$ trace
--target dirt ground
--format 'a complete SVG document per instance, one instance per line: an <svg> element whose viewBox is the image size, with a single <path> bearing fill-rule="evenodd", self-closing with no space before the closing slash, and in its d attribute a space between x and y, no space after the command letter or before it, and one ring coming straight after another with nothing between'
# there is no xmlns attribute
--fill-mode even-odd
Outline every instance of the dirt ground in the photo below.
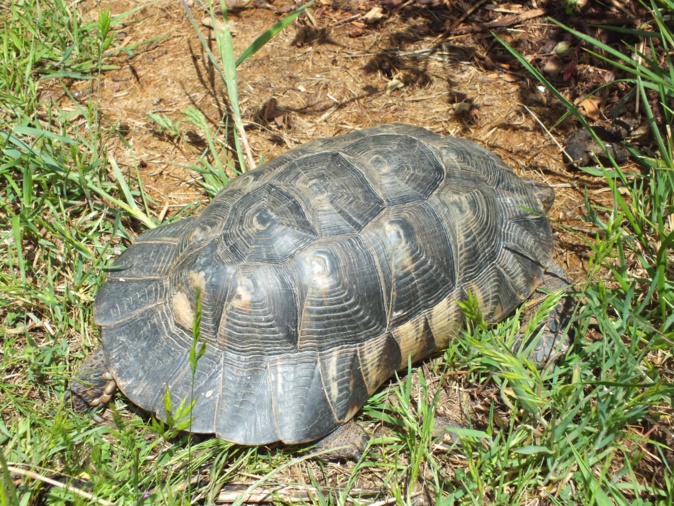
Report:
<svg viewBox="0 0 674 506"><path fill-rule="evenodd" d="M463 17L440 2L400 2L390 10L385 8L397 2L337 1L319 0L299 19L238 68L240 104L250 146L257 162L274 158L281 153L307 141L394 121L422 126L442 134L468 138L498 153L519 175L549 182L558 193L550 218L558 223L558 259L575 281L584 279L586 260L582 241L562 228L586 232L588 225L582 221L584 187L593 193L594 182L564 165L559 145L573 126L568 121L550 135L540 125L552 126L564 111L509 57L487 29L447 31ZM183 111L190 106L200 109L215 130L227 108L223 84L209 63L181 3L170 0L162 0L143 6L144 2L133 0L85 2L79 5L86 17L94 20L107 7L114 16L138 8L118 29L117 43L132 50L133 56L123 55L112 60L120 69L107 73L97 83L75 83L72 94L81 99L93 94L110 122L117 122L126 139L110 139L110 152L123 169L134 175L138 167L144 184L153 199L156 216L164 217L197 200L206 201L196 173L184 168L196 163L200 134L192 129L193 147L161 133L148 114L164 114L176 122L184 119ZM230 11L236 54L240 54L256 37L295 7L293 2L277 0L273 3L241 2ZM516 46L531 41L534 33L543 41L551 26L541 15L525 19L533 7L517 4L487 5L481 10L490 19L520 16L524 21L498 33ZM201 21L206 13L193 6L194 18ZM546 48L533 48L530 58L537 58ZM208 38L211 30L202 25L202 33Z"/></svg>
<svg viewBox="0 0 674 506"><path fill-rule="evenodd" d="M551 25L540 12L545 1L495 5L478 1L479 13L458 2L460 9L442 1L370 2L363 0L318 0L304 15L238 68L240 103L249 143L256 161L268 160L304 142L389 122L402 122L421 126L442 134L467 138L498 153L519 175L550 183L557 191L557 199L550 215L557 237L557 259L577 282L585 280L588 251L581 236L591 228L583 219L585 188L592 199L602 199L605 190L587 176L565 166L559 144L576 127L568 120L550 134L542 126L553 126L564 111L505 51L490 33L490 27L471 24L473 14L486 23L510 18L514 23L493 29L538 64L550 64L550 53L563 38L551 39ZM87 19L97 19L99 10L109 9L114 16L137 8L118 30L117 43L132 51L111 60L120 69L106 73L96 83L74 82L72 90L77 99L95 98L110 123L117 123L125 138L110 138L109 150L123 170L134 176L138 168L145 187L154 200L152 211L163 218L196 201L208 202L197 173L185 168L196 163L201 133L191 126L192 145L162 133L147 114L164 114L175 122L184 120L183 111L189 107L199 108L215 130L226 112L225 88L209 63L182 5L174 0L160 0L147 4L144 0L86 1L78 4ZM289 0L239 2L230 12L235 34L235 50L238 55L259 35L296 6ZM562 57L557 64L563 80L567 63ZM193 6L194 17L200 21L206 14ZM210 30L200 25L201 33L208 38Z"/></svg>

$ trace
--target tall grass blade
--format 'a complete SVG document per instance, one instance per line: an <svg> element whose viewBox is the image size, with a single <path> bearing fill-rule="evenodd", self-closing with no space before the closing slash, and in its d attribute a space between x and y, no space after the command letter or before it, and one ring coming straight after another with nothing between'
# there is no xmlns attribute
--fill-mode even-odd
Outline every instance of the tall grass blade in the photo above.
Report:
<svg viewBox="0 0 674 506"><path fill-rule="evenodd" d="M254 40L241 54L236 61L236 67L238 67L254 54L291 23L305 10L315 2L315 0L311 0L303 5L275 24Z"/></svg>

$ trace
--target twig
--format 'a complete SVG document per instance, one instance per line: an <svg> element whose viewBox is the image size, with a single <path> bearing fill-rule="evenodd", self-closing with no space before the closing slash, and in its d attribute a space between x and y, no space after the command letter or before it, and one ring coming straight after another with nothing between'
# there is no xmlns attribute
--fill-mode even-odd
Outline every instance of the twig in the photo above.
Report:
<svg viewBox="0 0 674 506"><path fill-rule="evenodd" d="M327 27L331 28L357 20L361 18L362 16L361 14L357 14L334 22Z"/></svg>
<svg viewBox="0 0 674 506"><path fill-rule="evenodd" d="M248 161L248 166L249 170L255 169L256 165L255 160L253 156L252 151L249 145L247 137L243 123L239 120L238 122L235 115L235 125L237 129L240 141L244 148Z"/></svg>
<svg viewBox="0 0 674 506"><path fill-rule="evenodd" d="M545 15L548 11L544 8L537 9L533 9L523 13L515 15L505 16L499 19L485 23L480 23L476 26L470 26L463 28L457 28L459 23L463 22L466 16L462 16L459 21L452 24L438 39L451 35L463 35L473 33L477 33L497 28L509 27L520 23L524 21ZM468 14L473 12L480 4L478 4L468 11Z"/></svg>
<svg viewBox="0 0 674 506"><path fill-rule="evenodd" d="M393 497L386 500L375 502L370 503L368 506L386 506L392 504L396 504L397 500L395 497ZM420 495L424 492L422 491L418 491L411 494L410 499L411 499Z"/></svg>
<svg viewBox="0 0 674 506"><path fill-rule="evenodd" d="M500 19L486 23L483 26L488 29L495 28L499 28L511 26L518 24L524 21L543 16L547 13L547 9L543 8L539 8L530 10L521 14L506 16Z"/></svg>
<svg viewBox="0 0 674 506"><path fill-rule="evenodd" d="M311 490L287 486L261 490L247 493L248 485L231 485L220 491L217 498L216 502L229 504L239 500L243 499L244 503L255 503L272 502L275 500L280 500L286 502L306 502L311 501L316 498L316 493L315 489Z"/></svg>
<svg viewBox="0 0 674 506"><path fill-rule="evenodd" d="M40 481L56 487L63 488L75 494L90 500L93 500L105 506L115 506L115 504L109 501L102 499L82 490L72 486L38 474L37 473L12 466L7 466L7 469L11 472L15 473Z"/></svg>
<svg viewBox="0 0 674 506"><path fill-rule="evenodd" d="M563 146L559 143L551 133L545 126L537 117L526 105L522 104L524 108L544 130L555 144L557 145L561 152L563 152L569 159L573 159L566 151Z"/></svg>
<svg viewBox="0 0 674 506"><path fill-rule="evenodd" d="M252 503L256 504L261 503L272 502L276 500L287 502L308 502L316 499L320 490L317 487L296 485L290 486L280 486L268 488L253 492L247 492L249 487L245 484L230 484L223 487L218 496L216 502L220 503L231 504L238 500L247 503ZM355 497L372 496L381 493L383 490L375 489L352 489L348 497Z"/></svg>
<svg viewBox="0 0 674 506"><path fill-rule="evenodd" d="M449 33L454 31L458 25L462 24L462 23L478 9L488 1L486 0L480 0L480 1L467 10L467 11L446 30L444 34Z"/></svg>

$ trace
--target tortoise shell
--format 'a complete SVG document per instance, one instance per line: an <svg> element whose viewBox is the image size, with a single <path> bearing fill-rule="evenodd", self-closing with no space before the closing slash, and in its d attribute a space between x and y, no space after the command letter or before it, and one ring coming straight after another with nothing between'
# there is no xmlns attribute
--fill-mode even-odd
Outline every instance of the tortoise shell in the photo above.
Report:
<svg viewBox="0 0 674 506"><path fill-rule="evenodd" d="M145 232L114 262L112 272L96 298L95 319L102 328L103 349L116 384L133 403L165 419L164 396L168 389L175 405L194 394L192 432L211 433L238 444L299 443L319 439L350 419L392 373L445 347L465 319L457 304L473 293L487 322L497 322L533 293L551 260L553 238L543 208L530 183L517 177L496 155L466 140L441 136L416 126L390 124L305 144L232 181L200 215ZM206 346L193 378L189 364L197 290L201 293L201 338Z"/></svg>

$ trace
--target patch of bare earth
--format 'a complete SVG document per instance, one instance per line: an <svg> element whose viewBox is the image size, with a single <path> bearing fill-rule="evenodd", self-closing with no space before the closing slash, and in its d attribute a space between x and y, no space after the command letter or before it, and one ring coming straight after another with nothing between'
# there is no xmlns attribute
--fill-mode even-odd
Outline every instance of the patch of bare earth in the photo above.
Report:
<svg viewBox="0 0 674 506"><path fill-rule="evenodd" d="M559 146L540 124L552 125L564 112L522 71L516 68L489 32L496 29L505 39L516 42L550 30L540 11L520 6L485 11L486 21L509 21L485 27L468 23L471 10L453 11L442 2L380 2L319 0L297 21L238 68L240 104L250 146L257 161L268 160L304 142L389 122L401 122L422 126L441 134L467 138L499 154L521 176L547 182L557 189L557 198L550 214L557 237L556 257L574 280L585 281L588 251L579 235L589 231L584 216L583 191L587 188L591 198L609 202L610 194L598 183L565 166ZM194 106L206 116L213 130L220 126L228 108L223 84L205 54L182 6L174 0L145 1L123 0L84 1L79 6L87 18L95 19L99 10L110 9L114 15L138 8L118 30L117 43L131 52L113 59L120 69L106 73L93 83L73 83L75 97L91 97L99 104L107 120L123 133L123 140L112 135L108 149L122 169L134 177L137 170L154 202L151 208L157 217L172 214L194 201L207 202L197 173L191 170L204 148L202 134L184 121L183 110ZM295 6L287 0L243 2L230 12L238 55L256 38ZM274 478L280 483L309 484L307 469L331 486L342 485L350 474L343 464L320 468L304 462ZM191 132L186 138L175 138L161 131L147 116L162 113ZM488 406L493 397L462 383L459 378L440 386L449 396L462 392ZM381 488L385 475L362 473L355 487L365 492ZM447 456L447 471L462 464L461 456ZM551 134L558 140L569 132L569 125ZM195 7L191 10L198 21L206 15ZM200 25L203 36L210 37L210 29ZM67 108L66 98L51 97Z"/></svg>
<svg viewBox="0 0 674 506"><path fill-rule="evenodd" d="M536 116L548 125L562 113L550 114L550 98L522 74L510 72L509 65L494 63L489 55L495 44L489 32L440 37L453 20L448 10L417 7L373 17L373 22L364 21L373 2L347 2L320 2L303 18L276 37L238 69L240 104L250 145L256 160L268 160L304 142L389 122L411 123L443 134L468 138L500 154L519 175L549 182L557 190L557 200L549 217L565 225L583 230L587 228L581 220L583 203L582 188L595 184L563 165L560 149L538 124ZM82 98L91 92L110 122L116 122L126 139L110 139L109 153L133 176L138 168L145 187L153 199L156 216L163 216L199 199L204 200L197 173L186 168L198 162L200 133L184 122L183 110L194 106L204 113L215 131L227 109L224 87L205 54L181 4L166 0L143 7L119 30L118 43L133 50L134 55L113 60L121 69L107 73L93 85L78 83L76 88ZM230 11L238 55L260 34L280 19L293 4L277 1L272 9L255 5ZM559 259L575 280L584 278L585 252L580 241L557 226ZM147 117L151 113L164 115L191 128L192 143L182 142L159 132L158 126ZM81 4L86 16L94 18L99 10L109 8L116 15L143 4L128 0ZM199 21L206 15L194 7L194 17ZM202 33L208 37L211 31L202 26Z"/></svg>

